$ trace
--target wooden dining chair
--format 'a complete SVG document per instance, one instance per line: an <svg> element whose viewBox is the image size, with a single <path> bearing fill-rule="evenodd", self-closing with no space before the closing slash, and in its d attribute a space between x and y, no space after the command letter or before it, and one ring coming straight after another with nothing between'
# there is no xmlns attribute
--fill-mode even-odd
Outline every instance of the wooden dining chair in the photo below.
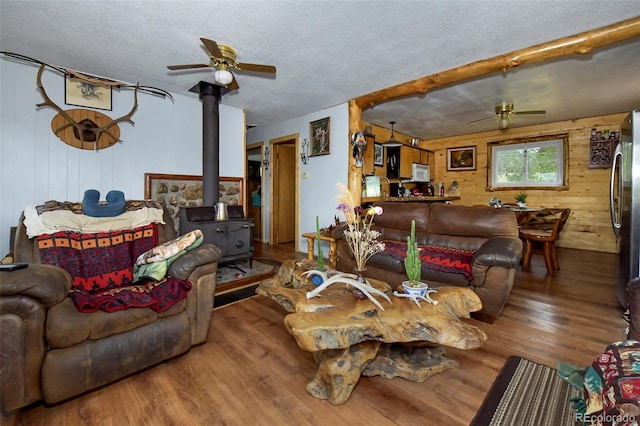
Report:
<svg viewBox="0 0 640 426"><path fill-rule="evenodd" d="M529 269L536 243L540 243L542 246L546 268L548 273L552 273L560 268L557 256L555 242L558 238L570 215L571 209L567 208L564 209L544 209L536 213L536 215L520 229L519 235L523 243L523 253L522 266L523 270Z"/></svg>

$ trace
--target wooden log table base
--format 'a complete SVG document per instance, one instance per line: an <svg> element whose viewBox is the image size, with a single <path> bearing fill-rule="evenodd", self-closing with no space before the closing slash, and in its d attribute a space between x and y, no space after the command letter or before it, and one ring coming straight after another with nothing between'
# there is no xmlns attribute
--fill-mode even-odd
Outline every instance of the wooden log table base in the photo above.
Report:
<svg viewBox="0 0 640 426"><path fill-rule="evenodd" d="M336 405L347 402L360 377L380 376L388 379L399 377L418 382L422 382L433 375L457 366L458 362L447 357L444 346L471 349L482 347L487 337L483 330L459 320L482 308L479 297L469 288L441 287L433 297L439 305L422 304L421 308L409 300L391 296L392 304L380 298L383 312L370 301L356 299L344 284L335 284L322 292L321 297L306 299L306 293L316 287L301 274L311 266L307 261L286 261L273 279L262 281L256 293L269 297L291 313L284 318L285 325L301 349L312 352L318 367L314 377L307 386L307 391L313 396ZM386 282L370 279L370 284L390 295L392 289Z"/></svg>

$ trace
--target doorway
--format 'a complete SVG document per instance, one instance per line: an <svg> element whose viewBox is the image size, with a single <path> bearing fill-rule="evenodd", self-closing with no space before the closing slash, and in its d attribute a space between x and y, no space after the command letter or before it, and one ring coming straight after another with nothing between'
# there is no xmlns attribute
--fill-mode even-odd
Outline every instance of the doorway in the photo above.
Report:
<svg viewBox="0 0 640 426"><path fill-rule="evenodd" d="M262 183L263 169L262 160L263 156L262 152L264 147L261 142L258 146L247 147L246 154L247 161L246 168L246 173L247 185L246 196L244 202L247 209L246 216L254 219L253 240L262 241L263 237L262 203L263 197Z"/></svg>
<svg viewBox="0 0 640 426"><path fill-rule="evenodd" d="M297 196L298 192L297 179L297 145L295 136L290 136L271 141L272 159L272 196L271 201L272 205L271 226L271 240L273 244L291 244L296 245L298 224L297 219Z"/></svg>

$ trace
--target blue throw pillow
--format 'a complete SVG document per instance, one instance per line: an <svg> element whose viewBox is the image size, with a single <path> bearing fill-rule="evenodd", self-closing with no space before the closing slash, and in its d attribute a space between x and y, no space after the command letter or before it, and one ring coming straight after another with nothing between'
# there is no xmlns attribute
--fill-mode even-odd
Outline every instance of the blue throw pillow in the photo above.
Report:
<svg viewBox="0 0 640 426"><path fill-rule="evenodd" d="M106 203L99 203L100 196L100 192L94 189L85 190L82 206L84 214L94 217L112 217L120 215L125 209L126 203L123 191L113 190L106 195Z"/></svg>

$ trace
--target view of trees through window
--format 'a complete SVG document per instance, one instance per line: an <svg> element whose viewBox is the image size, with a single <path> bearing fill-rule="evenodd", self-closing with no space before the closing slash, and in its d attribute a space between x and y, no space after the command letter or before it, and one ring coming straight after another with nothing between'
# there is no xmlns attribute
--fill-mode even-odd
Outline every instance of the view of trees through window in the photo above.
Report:
<svg viewBox="0 0 640 426"><path fill-rule="evenodd" d="M564 172L565 138L540 140L536 138L535 140L519 143L510 142L490 144L489 148L492 161L490 186L494 188L537 187L564 186Z"/></svg>

